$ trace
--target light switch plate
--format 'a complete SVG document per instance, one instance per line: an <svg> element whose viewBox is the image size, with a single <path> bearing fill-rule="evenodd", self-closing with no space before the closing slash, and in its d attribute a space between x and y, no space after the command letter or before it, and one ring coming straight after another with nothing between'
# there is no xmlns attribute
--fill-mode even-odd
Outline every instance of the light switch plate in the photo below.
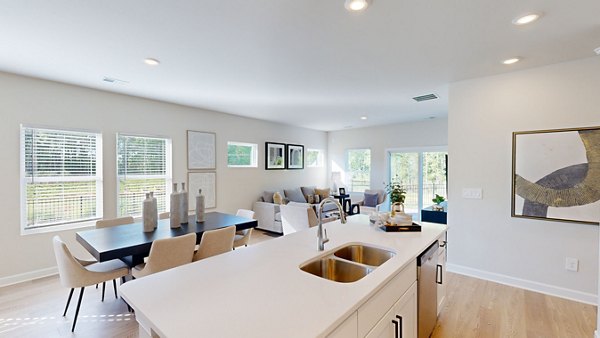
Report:
<svg viewBox="0 0 600 338"><path fill-rule="evenodd" d="M569 271L572 271L577 272L578 270L578 258L566 257L565 264L565 269Z"/></svg>
<svg viewBox="0 0 600 338"><path fill-rule="evenodd" d="M482 189L480 188L463 188L462 193L462 197L466 199L482 199Z"/></svg>

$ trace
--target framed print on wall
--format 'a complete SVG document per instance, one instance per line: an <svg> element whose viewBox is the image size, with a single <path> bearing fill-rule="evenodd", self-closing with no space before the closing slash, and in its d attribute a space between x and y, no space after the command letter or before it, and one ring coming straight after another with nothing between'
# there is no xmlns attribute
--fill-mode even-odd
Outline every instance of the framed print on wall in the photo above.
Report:
<svg viewBox="0 0 600 338"><path fill-rule="evenodd" d="M190 210L194 209L196 204L195 200L197 195L198 195L199 189L202 189L202 193L205 197L205 208L209 209L216 208L216 172L188 172L188 183L189 199L188 203Z"/></svg>
<svg viewBox="0 0 600 338"><path fill-rule="evenodd" d="M287 144L287 158L288 160L287 169L304 169L304 145Z"/></svg>
<svg viewBox="0 0 600 338"><path fill-rule="evenodd" d="M600 218L600 127L579 128L517 132L513 132L512 175L512 216L555 221L573 222L598 225Z"/></svg>
<svg viewBox="0 0 600 338"><path fill-rule="evenodd" d="M266 142L265 145L265 157L266 161L265 168L267 170L280 170L286 168L286 145L282 143Z"/></svg>
<svg viewBox="0 0 600 338"><path fill-rule="evenodd" d="M212 132L203 132L188 130L187 133L187 150L188 154L187 158L188 166L188 170L212 169L212 170L216 169L216 134Z"/></svg>

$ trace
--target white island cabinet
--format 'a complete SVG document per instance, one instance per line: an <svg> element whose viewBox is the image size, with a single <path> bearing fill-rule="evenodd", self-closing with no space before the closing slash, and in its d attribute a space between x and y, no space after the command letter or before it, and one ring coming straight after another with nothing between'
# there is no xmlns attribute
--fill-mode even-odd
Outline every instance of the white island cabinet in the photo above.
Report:
<svg viewBox="0 0 600 338"><path fill-rule="evenodd" d="M317 250L316 228L295 233L125 283L121 288L121 296L134 308L140 327L140 336L179 337L387 337L416 338L417 330L416 313L416 257L445 233L446 225L425 223L421 232L405 233L387 233L371 225L364 214L348 217L348 224L333 222L325 224L330 240L322 252ZM331 254L337 249L351 243L368 245L393 251L395 255L361 279L351 283L340 283L324 279L300 270L300 266L314 259Z"/></svg>

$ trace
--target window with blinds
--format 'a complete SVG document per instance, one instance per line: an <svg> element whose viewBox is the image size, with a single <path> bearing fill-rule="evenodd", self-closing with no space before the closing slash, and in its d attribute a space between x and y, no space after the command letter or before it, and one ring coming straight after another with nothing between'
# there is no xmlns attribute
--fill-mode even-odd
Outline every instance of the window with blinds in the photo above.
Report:
<svg viewBox="0 0 600 338"><path fill-rule="evenodd" d="M162 212L167 210L168 194L168 189L171 184L171 143L169 139L153 137L136 136L117 134L117 164L118 186L117 210L119 216L140 216L142 212L142 206L146 192L153 192L157 199L158 211Z"/></svg>
<svg viewBox="0 0 600 338"><path fill-rule="evenodd" d="M102 218L102 187L101 134L88 132L37 128L21 126L21 180L22 226L23 230L28 230Z"/></svg>

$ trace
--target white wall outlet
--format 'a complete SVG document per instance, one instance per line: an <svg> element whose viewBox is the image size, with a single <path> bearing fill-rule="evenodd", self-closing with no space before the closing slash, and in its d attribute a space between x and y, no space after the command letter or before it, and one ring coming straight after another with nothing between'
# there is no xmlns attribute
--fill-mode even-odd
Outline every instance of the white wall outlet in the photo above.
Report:
<svg viewBox="0 0 600 338"><path fill-rule="evenodd" d="M566 257L565 264L565 269L569 271L572 271L577 272L578 270L578 259L570 257Z"/></svg>
<svg viewBox="0 0 600 338"><path fill-rule="evenodd" d="M466 199L482 199L482 189L480 188L463 188L462 193L462 197Z"/></svg>

